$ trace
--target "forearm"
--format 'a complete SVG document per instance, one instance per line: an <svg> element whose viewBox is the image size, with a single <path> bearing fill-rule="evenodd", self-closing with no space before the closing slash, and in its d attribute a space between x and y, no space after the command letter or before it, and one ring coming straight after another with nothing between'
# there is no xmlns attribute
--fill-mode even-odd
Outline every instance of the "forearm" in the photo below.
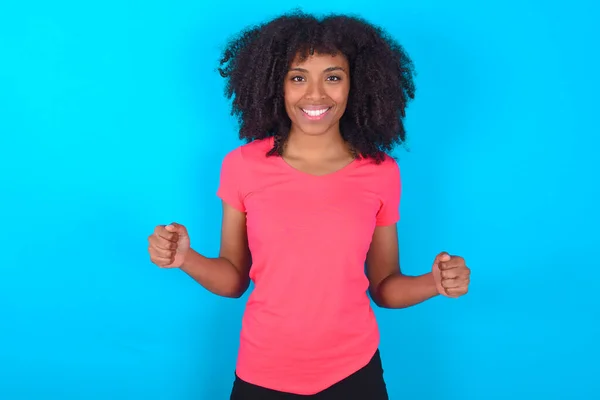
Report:
<svg viewBox="0 0 600 400"><path fill-rule="evenodd" d="M432 273L428 273L420 276L408 276L400 274L393 274L384 279L377 287L372 296L377 305L384 308L406 308L418 304L436 296L438 293Z"/></svg>
<svg viewBox="0 0 600 400"><path fill-rule="evenodd" d="M220 296L234 298L239 297L244 293L248 286L249 280L248 276L243 276L239 269L230 261L223 257L213 258L207 258L192 249L190 249L181 268L182 270L209 291Z"/></svg>

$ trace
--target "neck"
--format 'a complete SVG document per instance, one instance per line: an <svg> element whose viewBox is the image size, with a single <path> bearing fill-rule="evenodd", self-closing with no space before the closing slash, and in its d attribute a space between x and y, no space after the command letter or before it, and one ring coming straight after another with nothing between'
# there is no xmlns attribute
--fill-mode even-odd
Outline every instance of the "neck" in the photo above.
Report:
<svg viewBox="0 0 600 400"><path fill-rule="evenodd" d="M348 155L349 151L348 146L341 136L339 129L334 130L318 135L310 135L302 132L292 127L285 146L285 153L289 156L305 158L320 158L338 155L343 153Z"/></svg>

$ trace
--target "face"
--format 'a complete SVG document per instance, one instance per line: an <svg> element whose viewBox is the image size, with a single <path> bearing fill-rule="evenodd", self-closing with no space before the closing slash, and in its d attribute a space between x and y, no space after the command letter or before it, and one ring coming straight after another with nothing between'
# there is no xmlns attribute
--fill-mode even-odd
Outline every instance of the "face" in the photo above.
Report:
<svg viewBox="0 0 600 400"><path fill-rule="evenodd" d="M316 53L301 63L298 58L292 63L285 79L284 92L286 111L292 123L292 131L299 131L305 134L314 135L320 135L332 133L339 133L339 121L346 108L350 86L349 64L346 58L342 55L322 55Z"/></svg>

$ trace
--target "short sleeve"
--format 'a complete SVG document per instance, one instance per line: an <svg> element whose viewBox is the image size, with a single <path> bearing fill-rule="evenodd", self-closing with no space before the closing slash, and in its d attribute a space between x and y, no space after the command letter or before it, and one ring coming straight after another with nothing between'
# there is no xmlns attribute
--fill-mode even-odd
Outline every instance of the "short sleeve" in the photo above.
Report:
<svg viewBox="0 0 600 400"><path fill-rule="evenodd" d="M392 225L398 222L400 218L400 214L399 210L401 193L401 180L399 167L395 160L389 157L382 165L386 172L382 174L382 180L379 186L380 192L381 205L376 217L376 226L383 226Z"/></svg>
<svg viewBox="0 0 600 400"><path fill-rule="evenodd" d="M243 160L241 152L241 148L237 148L226 155L223 160L221 166L219 186L216 195L226 203L240 211L245 212L244 197L241 187L243 180L243 175L244 169Z"/></svg>

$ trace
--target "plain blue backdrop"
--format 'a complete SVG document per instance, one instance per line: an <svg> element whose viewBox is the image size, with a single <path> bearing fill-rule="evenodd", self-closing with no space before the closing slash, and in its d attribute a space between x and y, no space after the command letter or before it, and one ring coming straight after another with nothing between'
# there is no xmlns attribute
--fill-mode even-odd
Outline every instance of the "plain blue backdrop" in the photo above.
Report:
<svg viewBox="0 0 600 400"><path fill-rule="evenodd" d="M219 246L220 204L215 194L221 158L240 143L216 69L220 50L230 36L247 25L259 22L301 5L305 11L356 13L389 30L404 46L417 66L417 98L408 108L409 150L396 151L403 174L402 220L399 224L402 269L409 275L429 272L434 255L443 250L464 256L472 270L471 292L459 300L438 298L407 310L376 310L382 330L382 354L391 400L598 399L599 317L597 294L600 274L598 118L600 7L592 1L474 1L460 0L366 1L292 2L232 0L226 3L183 0L77 2L25 0L0 4L0 219L0 398L4 400L97 399L226 400L231 386L244 299L230 300L211 295L179 270L161 270L149 262L146 239L156 225L178 221L188 226L196 250L213 257Z"/></svg>

